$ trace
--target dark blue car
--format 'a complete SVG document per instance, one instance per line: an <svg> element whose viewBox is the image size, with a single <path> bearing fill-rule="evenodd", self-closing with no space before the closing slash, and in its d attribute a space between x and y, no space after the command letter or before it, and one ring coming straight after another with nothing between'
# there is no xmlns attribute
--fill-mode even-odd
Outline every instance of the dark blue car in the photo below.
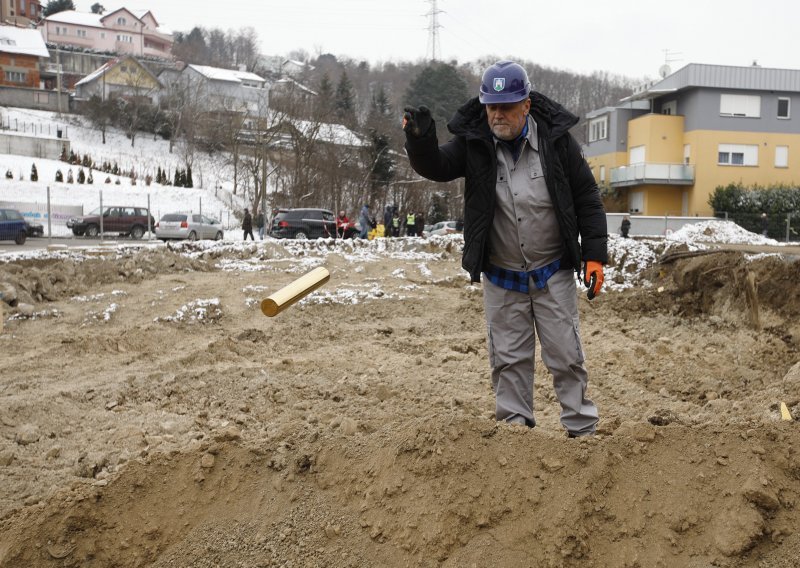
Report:
<svg viewBox="0 0 800 568"><path fill-rule="evenodd" d="M17 244L21 245L25 243L27 236L27 226L25 221L20 212L14 209L10 209L0 208L0 241L7 240L14 240Z"/></svg>

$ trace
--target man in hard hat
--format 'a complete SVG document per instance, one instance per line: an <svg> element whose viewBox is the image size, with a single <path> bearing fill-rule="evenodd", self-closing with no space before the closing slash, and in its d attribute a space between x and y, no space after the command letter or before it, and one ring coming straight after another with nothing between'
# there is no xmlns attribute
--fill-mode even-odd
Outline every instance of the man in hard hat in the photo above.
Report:
<svg viewBox="0 0 800 568"><path fill-rule="evenodd" d="M535 337L538 332L544 362L553 375L554 387L561 405L561 422L571 438L595 433L599 411L586 394L588 379L579 332L575 272L582 276L591 300L603 285L603 264L607 262L607 220L597 185L576 141L568 132L579 120L560 105L532 89L526 70L512 61L500 61L485 69L478 96L466 102L447 125L453 138L440 146L429 109L406 107L403 119L407 153L415 172L439 183L465 177L464 224L464 245L462 265L475 283L482 278L492 381L496 399L496 420L534 427L533 392Z"/></svg>

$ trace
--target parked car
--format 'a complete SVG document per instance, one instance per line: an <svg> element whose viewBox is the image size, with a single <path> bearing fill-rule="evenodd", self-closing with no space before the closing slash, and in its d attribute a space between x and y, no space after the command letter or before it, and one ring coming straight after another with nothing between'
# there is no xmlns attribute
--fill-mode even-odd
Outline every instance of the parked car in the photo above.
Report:
<svg viewBox="0 0 800 568"><path fill-rule="evenodd" d="M19 245L24 244L27 238L27 226L23 216L20 212L14 209L1 208L0 211L0 241L5 240L13 240Z"/></svg>
<svg viewBox="0 0 800 568"><path fill-rule="evenodd" d="M122 235L129 235L134 239L140 239L148 229L148 218L150 227L154 227L156 221L148 212L147 208L139 207L115 206L102 206L102 228L104 233L116 233ZM99 206L87 215L70 218L67 222L67 227L71 229L74 235L94 237L100 235L101 215Z"/></svg>
<svg viewBox="0 0 800 568"><path fill-rule="evenodd" d="M458 232L457 225L457 221L443 221L433 225L428 233L428 236L443 235L452 234Z"/></svg>
<svg viewBox="0 0 800 568"><path fill-rule="evenodd" d="M42 224L32 222L26 219L26 232L28 237L44 237L44 229Z"/></svg>
<svg viewBox="0 0 800 568"><path fill-rule="evenodd" d="M294 209L279 209L273 218L269 233L270 237L279 238L310 239L336 237L336 218L333 212L325 209L311 208L298 208ZM344 238L353 238L358 236L358 228L352 222L345 230Z"/></svg>
<svg viewBox="0 0 800 568"><path fill-rule="evenodd" d="M188 214L175 213L163 215L155 225L155 237L164 241L171 239L187 239L191 241L202 239L222 240L224 235L223 230L218 221L199 214Z"/></svg>

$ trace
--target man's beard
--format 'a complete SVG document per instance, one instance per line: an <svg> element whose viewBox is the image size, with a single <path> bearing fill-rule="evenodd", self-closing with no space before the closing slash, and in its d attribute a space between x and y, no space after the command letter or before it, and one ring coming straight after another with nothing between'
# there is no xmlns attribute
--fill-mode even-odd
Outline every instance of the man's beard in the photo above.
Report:
<svg viewBox="0 0 800 568"><path fill-rule="evenodd" d="M516 138L519 134L519 132L515 133L513 131L513 126L506 124L501 124L492 126L491 130L494 136L499 139L507 141L510 141Z"/></svg>

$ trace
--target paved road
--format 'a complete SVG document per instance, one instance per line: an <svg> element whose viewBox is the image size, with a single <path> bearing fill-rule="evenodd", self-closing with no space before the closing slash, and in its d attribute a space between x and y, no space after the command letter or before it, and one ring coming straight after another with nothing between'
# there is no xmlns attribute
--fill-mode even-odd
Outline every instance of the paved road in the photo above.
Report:
<svg viewBox="0 0 800 568"><path fill-rule="evenodd" d="M76 237L53 237L51 240L45 237L29 237L23 245L17 245L12 241L0 241L0 254L8 252L25 252L38 249L45 249L49 244L65 246L69 248L78 248L90 246L97 246L103 243L123 243L127 245L146 245L150 243L156 243L161 242L156 240L150 241L143 239L138 241L123 237L111 238L107 237L102 241L98 238Z"/></svg>

